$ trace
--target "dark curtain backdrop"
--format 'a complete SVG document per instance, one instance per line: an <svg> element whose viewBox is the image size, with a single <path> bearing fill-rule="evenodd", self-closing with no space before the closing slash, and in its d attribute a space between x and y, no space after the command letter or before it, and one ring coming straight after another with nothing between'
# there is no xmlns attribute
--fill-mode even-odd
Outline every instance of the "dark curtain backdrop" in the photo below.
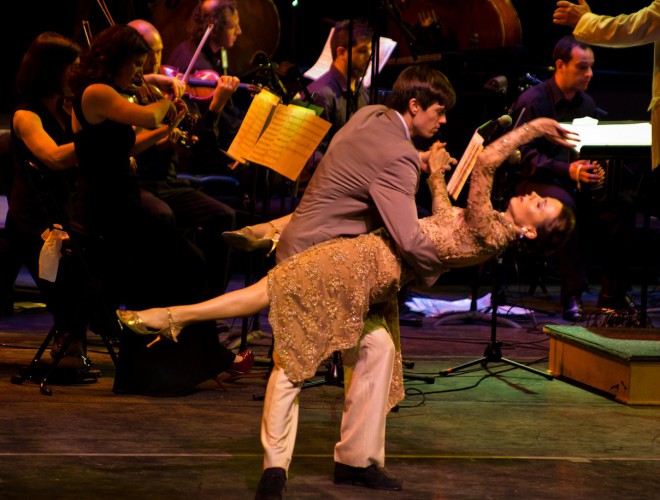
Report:
<svg viewBox="0 0 660 500"><path fill-rule="evenodd" d="M7 2L3 5L4 13L0 17L4 64L0 104L0 113L10 113L15 103L13 85L16 69L25 50L32 39L43 31L52 30L72 36L80 36L79 20L82 14L91 20L93 31L103 28L105 21L95 0L33 0L29 2ZM384 6L388 2L381 0L299 0L295 8L290 0L273 0L278 10L281 26L280 42L273 58L277 62L288 61L305 69L314 63L321 50L333 23L350 16L368 20L388 36L388 19ZM558 38L571 31L567 28L555 26L550 22L555 3L551 0L511 0L522 23L522 44L514 54L507 54L480 65L484 70L474 82L454 73L456 68L446 62L438 67L449 74L467 91L478 88L492 76L504 73L512 80L529 71L542 78L546 76L552 47ZM650 92L652 61L652 45L643 47L627 49L610 49L596 48L596 73L591 88L603 108L612 110L612 115L619 120L624 113L631 119L645 119ZM135 17L149 18L151 1L143 0L105 0L116 22L123 22ZM610 14L634 11L648 4L650 0L591 0L590 5L595 12ZM400 6L420 2L445 6L457 1L468 2L473 0L394 0ZM395 77L400 68L392 68L383 75L382 85L386 87ZM508 100L515 98L515 81L510 81ZM621 99L621 92L630 94L630 99ZM610 97L615 91L619 97L615 100ZM260 0L238 0L258 3ZM480 66L474 61L473 67Z"/></svg>

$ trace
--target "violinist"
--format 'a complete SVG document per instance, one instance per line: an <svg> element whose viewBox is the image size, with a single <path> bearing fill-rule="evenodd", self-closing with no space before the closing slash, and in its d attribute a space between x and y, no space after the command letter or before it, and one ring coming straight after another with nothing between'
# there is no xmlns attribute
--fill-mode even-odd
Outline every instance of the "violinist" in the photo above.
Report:
<svg viewBox="0 0 660 500"><path fill-rule="evenodd" d="M109 307L153 306L179 300L187 303L209 297L205 265L198 251L174 228L145 209L140 200L139 186L129 158L170 135L171 127L162 123L175 118L176 108L168 98L143 105L133 103L121 96L140 74L151 48L140 33L131 26L116 24L96 35L89 50L82 54L80 64L72 78L73 102L72 124L80 171L75 216L84 228L90 255L90 264L103 284ZM242 362L239 367L246 369L247 354L236 355L220 344L214 322L203 323L195 337L173 344L158 343L151 347L142 339L125 331L121 336L118 361L113 390L117 393L172 396L188 393L197 385ZM149 129L137 140L133 127Z"/></svg>
<svg viewBox="0 0 660 500"><path fill-rule="evenodd" d="M182 71L188 66L205 34L207 27L212 24L213 28L204 47L193 68L194 70L207 69L215 71L220 74L227 74L225 70L228 66L225 56L223 61L223 51L233 47L237 39L242 34L236 0L203 0L197 4L189 21L189 38L174 49L168 60L168 65L175 67Z"/></svg>
<svg viewBox="0 0 660 500"><path fill-rule="evenodd" d="M58 33L45 31L32 41L20 64L15 81L19 102L14 111L10 126L14 157L14 170L6 225L10 249L17 262L25 265L38 287L50 312L54 317L57 330L52 350L57 351L62 344L66 335L75 335L66 353L73 356L77 367L83 366L84 342L80 328L74 328L72 315L65 312L67 304L58 288L58 281L54 282L39 278L39 256L44 242L41 236L52 224L62 224L65 220L50 218L60 214L64 217L72 216L72 203L77 175L77 159L74 148L71 126L69 77L78 60L81 49L74 41ZM39 188L48 188L48 193L39 191L32 180L37 168L46 181ZM51 199L56 206L55 214L45 214L42 199ZM70 365L68 358L62 365ZM84 332L85 325L78 325Z"/></svg>
<svg viewBox="0 0 660 500"><path fill-rule="evenodd" d="M209 24L213 27L192 66L191 71L209 70L221 75L229 75L229 65L225 51L232 48L238 38L242 33L236 0L204 0L197 3L188 22L189 37L174 49L168 59L166 64L182 74L187 70L200 44L204 40ZM226 152L239 129L250 102L233 102L223 108L218 123L218 146ZM210 173L218 173L218 165L216 155L212 150L204 153L198 152L185 164L185 169L191 173L205 174ZM203 102L199 105L204 106Z"/></svg>
<svg viewBox="0 0 660 500"><path fill-rule="evenodd" d="M224 293L226 287L229 261L229 253L227 245L221 237L221 232L235 229L235 211L227 205L192 187L189 181L177 177L179 166L179 147L169 141L162 141L136 157L138 181L140 185L142 203L151 213L164 218L172 225L186 234L194 237L195 242L204 255L212 294ZM199 141L192 148L204 147L209 143L216 145L217 125L219 114L240 83L236 77L221 76L215 89L206 112L196 120L197 124L192 131ZM185 89L185 83L169 76L159 75L160 56L163 46L159 32L152 24L144 20L133 20L127 24L137 30L149 44L151 51L146 60L143 70L146 81L158 81L161 87L175 89L180 83ZM195 102L188 100L189 112L196 110ZM156 80L152 76L164 77ZM167 80L174 80L169 86Z"/></svg>

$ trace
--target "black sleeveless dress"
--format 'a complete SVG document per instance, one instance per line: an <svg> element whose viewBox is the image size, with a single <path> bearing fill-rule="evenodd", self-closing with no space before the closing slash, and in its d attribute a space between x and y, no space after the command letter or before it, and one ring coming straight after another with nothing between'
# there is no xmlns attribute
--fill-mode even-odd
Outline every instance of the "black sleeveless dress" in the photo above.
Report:
<svg viewBox="0 0 660 500"><path fill-rule="evenodd" d="M108 120L96 125L87 123L81 109L81 94L74 98L74 111L83 128L73 136L80 169L75 219L80 222L90 243L93 267L103 284L104 298L111 308L139 309L197 302L209 298L202 255L181 234L163 220L150 214L140 203L138 182L130 163L130 151L136 139L132 126ZM137 335L125 330L120 340L119 357L113 390L117 393L174 396L191 392L199 383L214 377L229 367L236 356L220 344L213 321L185 328L177 343L162 341L149 348L145 347L154 337Z"/></svg>

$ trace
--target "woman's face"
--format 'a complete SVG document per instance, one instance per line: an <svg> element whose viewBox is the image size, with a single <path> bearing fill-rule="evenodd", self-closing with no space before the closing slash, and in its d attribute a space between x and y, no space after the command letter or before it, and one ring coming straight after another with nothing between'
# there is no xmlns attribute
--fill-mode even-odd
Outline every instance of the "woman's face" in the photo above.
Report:
<svg viewBox="0 0 660 500"><path fill-rule="evenodd" d="M74 62L68 65L64 71L62 77L62 89L63 95L67 95L71 93L70 88L70 81L72 76L79 65L80 59L76 58Z"/></svg>
<svg viewBox="0 0 660 500"><path fill-rule="evenodd" d="M131 58L120 67L115 79L115 83L119 88L124 89L128 88L133 83L138 83L142 74L143 66L147 57L147 53L142 55L137 55Z"/></svg>
<svg viewBox="0 0 660 500"><path fill-rule="evenodd" d="M529 227L538 228L547 224L558 217L562 209L562 203L558 200L554 198L539 196L535 191L530 194L519 196L511 199L510 204L510 211L516 224L523 227Z"/></svg>

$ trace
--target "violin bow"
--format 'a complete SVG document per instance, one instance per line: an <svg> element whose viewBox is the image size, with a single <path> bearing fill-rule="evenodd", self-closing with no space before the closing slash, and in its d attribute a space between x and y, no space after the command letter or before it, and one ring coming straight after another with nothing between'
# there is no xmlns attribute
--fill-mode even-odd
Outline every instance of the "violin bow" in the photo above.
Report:
<svg viewBox="0 0 660 500"><path fill-rule="evenodd" d="M187 68L182 78L182 81L187 83L192 69L198 58L204 45L206 42L212 31L214 26L213 24L209 24Z"/></svg>
<svg viewBox="0 0 660 500"><path fill-rule="evenodd" d="M91 47L93 36L92 34L90 25L88 20L83 19L82 22L82 26L83 32L87 42L88 47Z"/></svg>
<svg viewBox="0 0 660 500"><path fill-rule="evenodd" d="M113 26L115 23L106 4L105 5L105 0L97 0L97 2L110 26Z"/></svg>

